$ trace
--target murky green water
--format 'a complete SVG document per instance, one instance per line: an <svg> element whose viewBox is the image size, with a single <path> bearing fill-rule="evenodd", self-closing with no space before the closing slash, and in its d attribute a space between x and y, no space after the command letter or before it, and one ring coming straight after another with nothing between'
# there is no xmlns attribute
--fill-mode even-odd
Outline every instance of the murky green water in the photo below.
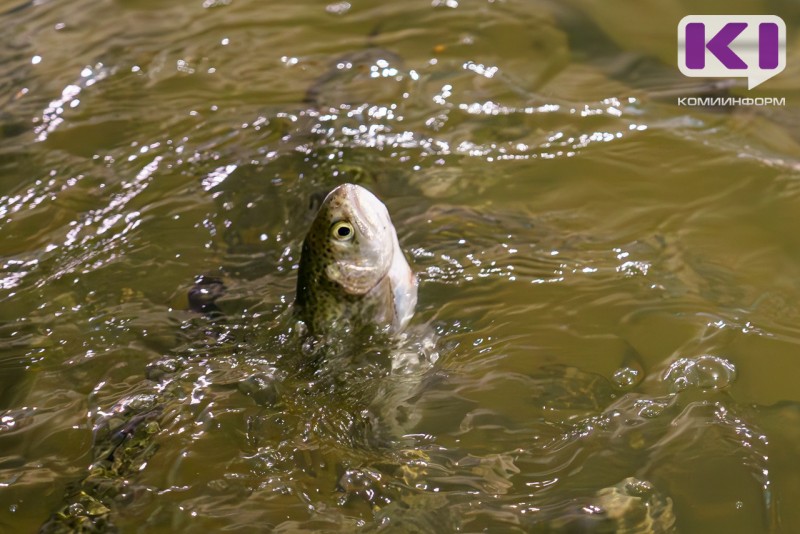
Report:
<svg viewBox="0 0 800 534"><path fill-rule="evenodd" d="M800 387L800 125L796 35L800 11L790 2L713 3L556 1L310 2L104 0L61 2L0 1L0 300L0 530L35 533L55 513L106 518L123 532L314 531L478 532L564 531L797 532L800 528ZM292 301L299 250L314 198L343 180L361 182L385 201L421 282L419 309L402 349L378 342L311 364L283 313ZM683 78L674 67L675 28L682 15L706 12L775 13L785 18L790 39L788 70L752 94L787 98L783 109L677 107L675 97L697 95L697 81ZM200 274L224 277L223 320L187 311L187 292Z"/></svg>

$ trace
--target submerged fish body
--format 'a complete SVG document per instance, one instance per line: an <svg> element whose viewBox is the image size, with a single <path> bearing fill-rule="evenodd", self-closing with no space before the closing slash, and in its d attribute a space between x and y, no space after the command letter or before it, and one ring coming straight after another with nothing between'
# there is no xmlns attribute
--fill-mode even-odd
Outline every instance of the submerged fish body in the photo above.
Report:
<svg viewBox="0 0 800 534"><path fill-rule="evenodd" d="M347 183L339 186L329 193L323 202L304 240L299 268L295 306L300 319L304 321L312 333L317 334L334 330L350 330L370 325L386 328L393 333L403 330L413 315L417 299L417 280L410 268L400 247L396 233L385 205L373 194L361 186Z"/></svg>

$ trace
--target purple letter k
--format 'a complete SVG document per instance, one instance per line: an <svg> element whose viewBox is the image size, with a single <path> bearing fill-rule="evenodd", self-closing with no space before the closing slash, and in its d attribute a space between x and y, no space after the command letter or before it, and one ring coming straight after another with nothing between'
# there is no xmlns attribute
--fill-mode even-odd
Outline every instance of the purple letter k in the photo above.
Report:
<svg viewBox="0 0 800 534"><path fill-rule="evenodd" d="M740 34L747 27L747 23L736 23L732 22L727 24L705 44L705 25L701 23L690 23L686 25L686 66L690 69L701 69L705 67L705 51L706 47L727 69L748 69L747 64L728 47Z"/></svg>

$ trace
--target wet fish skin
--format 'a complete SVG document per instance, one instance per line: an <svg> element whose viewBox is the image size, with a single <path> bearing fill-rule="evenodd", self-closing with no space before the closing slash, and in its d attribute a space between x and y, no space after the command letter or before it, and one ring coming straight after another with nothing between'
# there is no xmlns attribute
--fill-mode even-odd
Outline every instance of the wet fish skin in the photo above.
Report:
<svg viewBox="0 0 800 534"><path fill-rule="evenodd" d="M393 333L403 330L413 315L417 299L417 280L404 256L387 209L378 198L362 186L346 183L332 190L324 200L304 240L299 267L295 307L299 317L314 335L338 329L356 329L369 325L385 327Z"/></svg>

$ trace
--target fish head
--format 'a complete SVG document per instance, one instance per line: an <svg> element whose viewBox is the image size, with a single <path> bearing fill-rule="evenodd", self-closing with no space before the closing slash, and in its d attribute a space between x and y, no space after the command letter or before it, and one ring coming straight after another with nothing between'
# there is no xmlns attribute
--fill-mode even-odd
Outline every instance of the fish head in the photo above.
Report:
<svg viewBox="0 0 800 534"><path fill-rule="evenodd" d="M353 295L364 295L374 288L386 277L392 263L397 237L387 209L379 199L365 188L352 184L342 184L329 193L323 202L310 230L311 246L318 261L322 262L324 276L341 287L347 293Z"/></svg>

